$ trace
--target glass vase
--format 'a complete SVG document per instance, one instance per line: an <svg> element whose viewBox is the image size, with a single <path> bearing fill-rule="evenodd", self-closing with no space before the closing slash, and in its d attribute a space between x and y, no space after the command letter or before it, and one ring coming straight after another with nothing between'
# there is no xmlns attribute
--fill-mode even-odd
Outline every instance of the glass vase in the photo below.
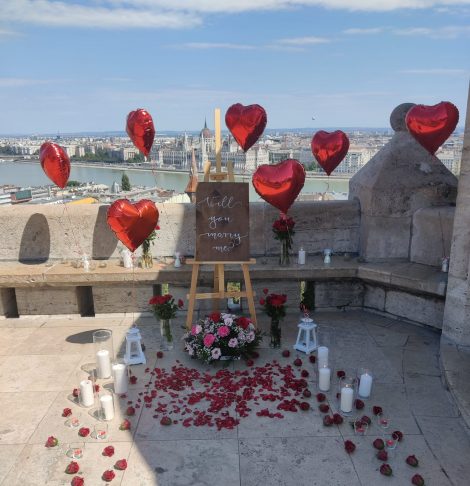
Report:
<svg viewBox="0 0 470 486"><path fill-rule="evenodd" d="M152 268L153 266L153 258L151 253L149 252L143 252L141 258L141 267L144 268Z"/></svg>
<svg viewBox="0 0 470 486"><path fill-rule="evenodd" d="M280 265L285 266L290 264L289 247L289 241L286 239L282 239L281 242L281 246L279 262Z"/></svg>
<svg viewBox="0 0 470 486"><path fill-rule="evenodd" d="M171 319L160 319L160 334L161 332L160 348L163 350L172 350L174 345L174 341L172 333L171 324Z"/></svg>
<svg viewBox="0 0 470 486"><path fill-rule="evenodd" d="M281 333L280 320L275 318L271 318L270 337L270 347L273 348L280 348L281 346Z"/></svg>

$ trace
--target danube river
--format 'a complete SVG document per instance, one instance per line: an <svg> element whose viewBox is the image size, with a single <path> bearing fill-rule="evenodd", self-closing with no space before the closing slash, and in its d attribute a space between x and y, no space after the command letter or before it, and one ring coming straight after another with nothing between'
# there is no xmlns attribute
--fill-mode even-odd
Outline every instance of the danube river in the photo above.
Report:
<svg viewBox="0 0 470 486"><path fill-rule="evenodd" d="M128 169L121 169L105 167L99 167L79 166L72 164L70 179L82 182L91 182L105 184L110 187L114 182L121 183L121 178L124 171L128 175L132 185L143 186L157 186L163 189L172 189L179 193L184 191L188 180L188 173L171 171ZM0 162L0 185L7 184L17 185L21 187L36 186L44 186L52 183L44 173L39 162ZM322 193L326 191L334 194L336 199L346 198L349 183L348 179L341 179L322 177L307 177L302 194ZM250 200L257 201L258 197L250 183ZM236 176L237 181L251 182L251 176Z"/></svg>

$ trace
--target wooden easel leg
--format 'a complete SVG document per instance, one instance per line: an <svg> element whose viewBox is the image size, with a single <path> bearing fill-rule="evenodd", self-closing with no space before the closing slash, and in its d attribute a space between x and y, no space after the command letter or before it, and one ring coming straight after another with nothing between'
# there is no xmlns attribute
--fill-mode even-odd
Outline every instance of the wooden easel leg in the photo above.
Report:
<svg viewBox="0 0 470 486"><path fill-rule="evenodd" d="M252 288L248 265L242 263L242 269L244 277L245 288L248 305L252 322L257 328L257 322L255 306L254 301L253 290Z"/></svg>
<svg viewBox="0 0 470 486"><path fill-rule="evenodd" d="M191 282L189 297L187 316L186 326L188 330L191 328L194 310L196 297L197 285L199 269L199 264L195 263L194 265L193 263Z"/></svg>
<svg viewBox="0 0 470 486"><path fill-rule="evenodd" d="M219 290L219 284L220 286L219 277L219 264L215 264L214 267L214 273L213 280L214 278L213 292L218 294ZM218 311L219 309L219 301L217 298L213 298L212 301L212 310L214 311Z"/></svg>

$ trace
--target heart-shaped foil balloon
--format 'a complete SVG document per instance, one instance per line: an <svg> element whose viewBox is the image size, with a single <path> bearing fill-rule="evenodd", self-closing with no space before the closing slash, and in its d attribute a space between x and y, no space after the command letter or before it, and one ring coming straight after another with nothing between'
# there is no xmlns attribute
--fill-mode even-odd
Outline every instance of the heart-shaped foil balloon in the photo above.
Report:
<svg viewBox="0 0 470 486"><path fill-rule="evenodd" d="M128 135L134 144L146 157L149 155L155 136L155 129L151 115L145 109L137 109L137 110L130 112L127 118L126 131Z"/></svg>
<svg viewBox="0 0 470 486"><path fill-rule="evenodd" d="M70 174L70 160L63 148L56 144L51 142L46 142L41 145L39 157L42 168L47 176L58 186L63 189L66 185Z"/></svg>
<svg viewBox="0 0 470 486"><path fill-rule="evenodd" d="M296 159L288 159L274 165L260 165L252 177L252 182L255 189L261 198L284 213L288 211L300 192L305 183L305 169Z"/></svg>
<svg viewBox="0 0 470 486"><path fill-rule="evenodd" d="M456 106L449 102L441 102L432 106L420 105L416 105L409 110L406 116L406 123L409 131L418 142L432 154L434 154L453 132L457 125L459 118L459 112Z"/></svg>
<svg viewBox="0 0 470 486"><path fill-rule="evenodd" d="M141 200L136 203L132 203L125 199L119 199L108 208L107 219L108 224L119 240L131 251L135 251L152 232L156 227L158 222L159 214L158 210L154 202L150 200Z"/></svg>
<svg viewBox="0 0 470 486"><path fill-rule="evenodd" d="M315 158L328 175L329 176L345 157L349 148L349 140L346 134L341 129L333 132L319 131L313 136L311 143L311 149Z"/></svg>
<svg viewBox="0 0 470 486"><path fill-rule="evenodd" d="M262 134L267 124L267 116L265 110L259 105L255 104L247 106L238 103L231 106L227 111L225 117L225 121L226 125L242 149L246 152L255 144Z"/></svg>

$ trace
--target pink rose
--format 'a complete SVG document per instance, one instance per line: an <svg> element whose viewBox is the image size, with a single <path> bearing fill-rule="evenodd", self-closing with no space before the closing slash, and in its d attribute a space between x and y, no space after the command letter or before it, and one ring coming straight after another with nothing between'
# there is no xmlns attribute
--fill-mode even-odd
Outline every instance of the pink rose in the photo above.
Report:
<svg viewBox="0 0 470 486"><path fill-rule="evenodd" d="M227 337L225 336L229 335L230 331L229 327L225 326L221 326L218 330L218 335L222 337Z"/></svg>
<svg viewBox="0 0 470 486"><path fill-rule="evenodd" d="M191 329L191 335L195 336L195 335L199 334L202 330L202 327L199 325L193 325Z"/></svg>
<svg viewBox="0 0 470 486"><path fill-rule="evenodd" d="M205 347L211 347L215 340L216 339L214 335L209 333L204 338L203 342Z"/></svg>

